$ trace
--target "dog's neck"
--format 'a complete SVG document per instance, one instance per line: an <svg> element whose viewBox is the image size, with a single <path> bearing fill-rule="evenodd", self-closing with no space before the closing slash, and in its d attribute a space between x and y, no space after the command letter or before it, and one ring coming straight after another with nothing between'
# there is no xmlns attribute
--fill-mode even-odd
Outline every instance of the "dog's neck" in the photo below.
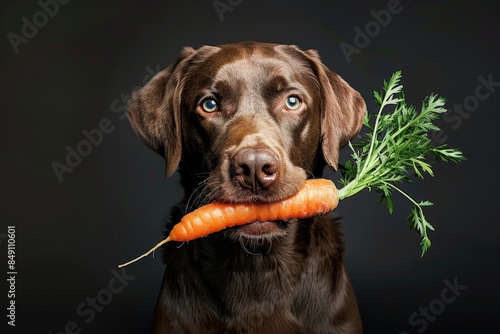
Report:
<svg viewBox="0 0 500 334"><path fill-rule="evenodd" d="M342 266L334 266L331 271L325 269L336 263L342 263L343 248L337 223L332 219L324 217L317 217L313 219L290 221L287 234L273 240L256 243L244 243L224 235L224 231L182 244L176 243L166 243L163 256L167 266L160 298L165 305L175 305L181 310L194 307L189 302L196 300L196 310L188 316L201 323L213 316L225 318L229 326L239 326L243 324L266 323L267 328L275 328L289 333L298 332L294 312L298 309L314 310L318 300L325 300L324 294L331 294L331 300L343 300L343 296L332 291L343 292L342 287L336 289L337 284L345 281L345 273ZM182 211L175 210L178 216L182 215ZM326 291L322 287L333 287ZM173 214L173 221L179 220ZM317 317L312 314L306 317Z"/></svg>
<svg viewBox="0 0 500 334"><path fill-rule="evenodd" d="M240 300L252 300L261 306L272 300L272 307L288 305L293 301L284 299L294 295L290 292L294 290L300 276L301 266L300 255L294 247L291 235L282 237L277 240L263 241L259 246L251 242L245 245L243 241L238 242L230 239L220 240L225 237L221 235L207 240L200 240L197 248L200 259L199 264L204 264L204 267L199 267L205 281L220 299L226 301L235 301L226 307L238 307Z"/></svg>

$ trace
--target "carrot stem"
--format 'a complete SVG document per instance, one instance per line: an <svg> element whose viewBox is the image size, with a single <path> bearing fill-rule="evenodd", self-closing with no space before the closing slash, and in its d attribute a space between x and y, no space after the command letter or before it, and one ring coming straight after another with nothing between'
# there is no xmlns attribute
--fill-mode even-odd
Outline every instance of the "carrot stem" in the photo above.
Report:
<svg viewBox="0 0 500 334"><path fill-rule="evenodd" d="M167 237L167 238L158 243L157 245L152 248L147 252L136 258L130 261L120 265L118 265L118 268L121 268L129 265L147 256L166 243L170 241L170 237Z"/></svg>

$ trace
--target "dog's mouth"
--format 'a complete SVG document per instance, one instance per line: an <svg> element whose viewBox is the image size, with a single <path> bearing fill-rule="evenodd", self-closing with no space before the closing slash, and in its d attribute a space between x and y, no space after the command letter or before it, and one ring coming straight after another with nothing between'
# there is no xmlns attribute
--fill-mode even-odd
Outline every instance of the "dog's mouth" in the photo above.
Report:
<svg viewBox="0 0 500 334"><path fill-rule="evenodd" d="M238 232L241 236L250 237L248 238L257 237L261 237L266 235L275 236L279 235L284 233L287 225L287 222L283 220L279 220L277 221L266 221L262 222L258 221L253 222L237 227Z"/></svg>
<svg viewBox="0 0 500 334"><path fill-rule="evenodd" d="M243 225L233 227L228 229L226 235L231 238L239 241L248 240L248 241L263 240L267 239L268 240L283 236L286 234L288 224L288 220L278 220L276 221L256 221Z"/></svg>
<svg viewBox="0 0 500 334"><path fill-rule="evenodd" d="M273 243L287 234L289 221L281 220L276 221L257 221L242 225L229 228L225 231L224 235L235 242L240 244L243 250L250 255L265 254L269 253L272 249Z"/></svg>

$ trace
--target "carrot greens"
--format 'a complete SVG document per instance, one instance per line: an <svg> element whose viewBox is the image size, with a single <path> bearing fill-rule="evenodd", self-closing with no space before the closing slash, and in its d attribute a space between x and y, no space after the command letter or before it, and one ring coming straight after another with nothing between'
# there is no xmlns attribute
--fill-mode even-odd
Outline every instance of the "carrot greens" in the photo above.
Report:
<svg viewBox="0 0 500 334"><path fill-rule="evenodd" d="M381 92L374 91L375 102L380 106L374 121L367 112L363 123L369 130L365 135L364 139L357 143L349 143L352 153L352 161L348 161L341 167L342 175L340 182L344 187L339 190L339 200L349 197L366 188L370 191L374 188L381 196L381 202L386 203L389 213L393 214L393 203L392 196L394 192L399 193L410 201L414 205L408 218L411 227L418 231L422 239L421 244L423 256L431 245L427 231L435 229L424 216L424 208L434 204L429 201L417 201L395 184L399 182L412 182L411 177L413 173L418 177L423 178L425 174L433 176L432 164L439 161L457 163L465 159L461 151L453 149L442 143L435 145L429 137L430 133L439 129L434 122L446 111L444 107L445 99L434 94L429 95L423 102L419 112L413 105L407 104L401 83L401 70L393 74L388 82L384 80L384 86Z"/></svg>

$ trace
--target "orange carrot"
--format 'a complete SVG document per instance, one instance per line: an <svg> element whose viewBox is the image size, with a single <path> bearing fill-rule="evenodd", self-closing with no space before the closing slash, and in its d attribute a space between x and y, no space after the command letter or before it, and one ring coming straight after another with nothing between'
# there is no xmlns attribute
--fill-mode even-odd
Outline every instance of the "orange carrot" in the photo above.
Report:
<svg viewBox="0 0 500 334"><path fill-rule="evenodd" d="M325 179L312 179L306 181L300 191L293 196L280 202L266 203L220 203L216 202L205 205L184 216L178 224L174 226L168 237L144 254L133 260L119 266L119 268L126 266L148 255L169 241L190 241L222 230L229 227L246 224L257 221L271 221L296 218L307 218L325 214L335 209L338 203L338 191L332 181Z"/></svg>

